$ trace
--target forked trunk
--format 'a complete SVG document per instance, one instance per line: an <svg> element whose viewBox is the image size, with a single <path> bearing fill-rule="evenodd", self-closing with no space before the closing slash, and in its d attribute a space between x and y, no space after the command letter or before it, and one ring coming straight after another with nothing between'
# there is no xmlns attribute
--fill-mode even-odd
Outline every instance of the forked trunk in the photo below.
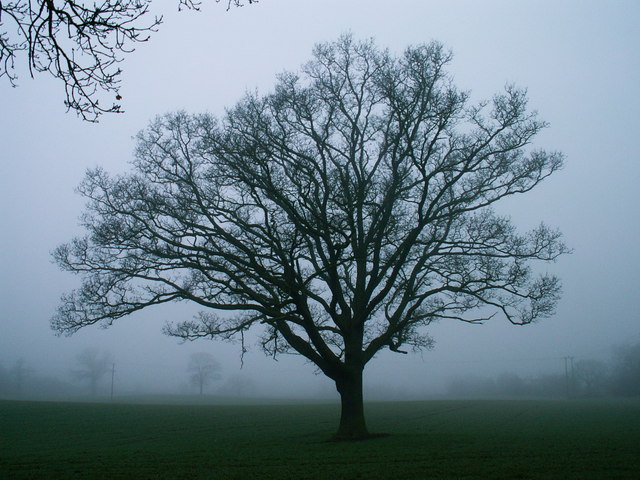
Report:
<svg viewBox="0 0 640 480"><path fill-rule="evenodd" d="M341 398L341 416L338 430L334 437L335 440L358 440L370 437L367 429L364 414L362 369L342 376L339 380L336 380L336 386Z"/></svg>

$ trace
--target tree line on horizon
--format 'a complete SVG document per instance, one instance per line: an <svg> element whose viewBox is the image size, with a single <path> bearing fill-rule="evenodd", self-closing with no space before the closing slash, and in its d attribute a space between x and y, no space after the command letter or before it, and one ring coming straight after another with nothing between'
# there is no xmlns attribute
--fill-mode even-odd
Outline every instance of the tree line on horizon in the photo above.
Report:
<svg viewBox="0 0 640 480"><path fill-rule="evenodd" d="M577 359L567 371L526 376L507 371L495 376L455 376L448 381L443 392L447 397L494 397L517 398L531 397L558 398L597 398L640 397L640 342L617 345L611 348L611 356L606 361L587 358ZM79 396L106 392L105 376L109 369L103 368L100 377L94 385L90 380L88 364L82 365L82 359L91 357L89 348L78 355L76 365L66 380L41 374L22 357L11 363L0 364L0 398L13 399L40 397L58 398L67 395ZM198 353L190 356L184 375L192 388L191 392L200 394L213 393L229 397L241 398L258 394L256 386L250 379L234 375L223 380L220 374L221 366L211 354ZM214 391L206 391L210 384L221 381ZM99 352L97 359L107 358L107 353Z"/></svg>
<svg viewBox="0 0 640 480"><path fill-rule="evenodd" d="M565 358L566 368L562 371L555 373L545 373L529 376L523 376L507 371L495 376L462 376L450 379L446 387L446 395L452 397L542 397L557 398L561 397L578 398L611 397L640 397L640 343L619 345L612 348L610 357L606 360L588 358L576 359L569 357Z"/></svg>
<svg viewBox="0 0 640 480"><path fill-rule="evenodd" d="M123 366L117 362L113 355L97 348L87 348L75 355L74 366L65 378L41 374L22 357L6 365L0 364L0 398L18 398L80 396L98 397L109 393L109 385L111 374L119 373L115 378L117 386L116 394L121 388L119 376ZM195 392L202 396L213 383L222 379L220 372L222 368L219 362L209 353L198 352L190 354L184 373L185 384L182 389L186 391ZM253 390L252 381L232 375L220 386L220 391L232 397L239 397Z"/></svg>

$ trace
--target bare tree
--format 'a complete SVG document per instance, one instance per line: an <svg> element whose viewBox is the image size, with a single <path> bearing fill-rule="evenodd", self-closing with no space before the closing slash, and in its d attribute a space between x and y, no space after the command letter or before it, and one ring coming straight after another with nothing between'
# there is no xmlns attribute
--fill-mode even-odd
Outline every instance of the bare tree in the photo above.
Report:
<svg viewBox="0 0 640 480"><path fill-rule="evenodd" d="M13 366L9 372L12 382L14 391L17 395L21 395L23 392L23 388L26 380L33 374L33 370L29 367L27 363L24 359L20 358L21 359L16 360Z"/></svg>
<svg viewBox="0 0 640 480"><path fill-rule="evenodd" d="M562 154L527 147L535 135L547 125L526 109L526 92L510 85L489 104L470 106L467 93L456 90L444 69L452 56L438 43L416 46L397 57L345 35L336 42L316 46L313 59L298 73L280 74L274 93L264 96L249 94L219 121L208 115L171 114L157 119L139 135L133 173L113 178L100 169L89 172L79 190L89 201L83 224L90 234L59 247L53 255L61 268L83 275L82 287L64 296L51 325L57 332L70 334L87 325L105 324L151 305L186 299L206 308L195 320L165 326L167 334L183 338L236 338L255 325L265 327L261 345L269 355L291 352L304 356L335 383L343 404L337 438L367 437L363 403L362 369L382 348L406 354L405 347L430 348L434 342L423 328L440 319L479 324L499 314L518 326L552 314L559 296L560 282L554 275L534 273L532 260L552 261L567 250L559 232L543 225L525 234L517 233L509 218L494 213L491 205L508 196L527 192L562 166Z"/></svg>
<svg viewBox="0 0 640 480"><path fill-rule="evenodd" d="M94 348L87 348L76 356L77 368L72 371L72 375L79 380L88 382L92 397L97 394L97 388L100 381L111 369L113 361L113 357L107 352L102 352L98 349Z"/></svg>
<svg viewBox="0 0 640 480"><path fill-rule="evenodd" d="M579 383L584 384L585 394L589 396L602 392L603 384L607 375L607 370L606 366L602 361L586 359L577 362L575 366L575 376Z"/></svg>
<svg viewBox="0 0 640 480"><path fill-rule="evenodd" d="M627 396L640 396L640 343L630 344L617 345L613 351L613 355L611 367L611 383L612 393L616 395Z"/></svg>
<svg viewBox="0 0 640 480"><path fill-rule="evenodd" d="M198 387L200 396L202 396L204 387L212 381L220 378L219 372L221 368L219 364L212 355L200 352L202 353L195 353L191 355L187 369L190 375L190 380L193 385Z"/></svg>
<svg viewBox="0 0 640 480"><path fill-rule="evenodd" d="M256 391L256 386L254 380L248 377L239 374L235 374L226 379L220 390L222 394L239 399L255 395Z"/></svg>
<svg viewBox="0 0 640 480"><path fill-rule="evenodd" d="M0 395L4 395L11 392L11 387L10 374L8 370L0 363Z"/></svg>
<svg viewBox="0 0 640 480"><path fill-rule="evenodd" d="M36 72L46 72L63 81L65 92L65 104L68 110L73 110L85 120L94 121L103 113L121 113L119 88L121 71L119 65L126 54L132 52L136 44L146 42L162 21L162 17L147 19L151 0L101 0L87 5L84 1L68 0L14 0L0 3L0 77L6 77L12 86L16 86L15 62L18 55L26 55L31 76ZM190 0L179 0L179 8L199 9L201 2ZM242 6L243 0L227 0L227 10L233 5ZM257 0L247 0L250 5Z"/></svg>

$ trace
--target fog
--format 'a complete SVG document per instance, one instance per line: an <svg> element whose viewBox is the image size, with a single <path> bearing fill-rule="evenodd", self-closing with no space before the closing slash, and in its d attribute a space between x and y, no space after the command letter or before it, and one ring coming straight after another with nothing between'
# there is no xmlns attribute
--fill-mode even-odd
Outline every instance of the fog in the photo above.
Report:
<svg viewBox="0 0 640 480"><path fill-rule="evenodd" d="M262 354L255 341L259 332L247 337L248 353L241 355L241 345L204 340L182 343L161 333L165 322L189 319L199 308L185 303L155 307L119 320L109 329L87 328L70 337L55 337L48 324L62 294L79 285L79 279L58 269L51 261L51 250L82 232L77 223L85 202L74 190L89 167L101 166L110 172L127 171L134 146L133 136L156 115L177 110L222 114L248 90L271 91L277 72L296 69L310 58L313 45L351 31L356 38L374 37L377 44L399 54L406 46L438 39L455 53L450 69L458 87L472 91L472 99L490 98L508 82L527 87L531 105L551 126L536 140L536 146L566 153L566 167L530 193L502 204L498 210L511 216L522 231L543 222L561 229L573 253L544 268L562 277L563 295L554 317L519 328L498 317L481 326L443 321L428 328L436 343L434 350L405 356L384 351L365 368L365 380L370 398L420 398L445 394L454 379L495 377L508 372L526 379L548 374L565 375L565 358L607 360L614 346L640 342L640 316L636 305L640 283L640 204L638 200L640 112L639 2L631 1L488 1L364 1L262 0L258 4L225 11L224 5L207 3L200 12L177 12L177 2L156 2L155 8L169 4L161 30L123 61L123 115L104 115L98 124L84 123L72 113L64 113L62 84L40 73L32 80L22 64L17 89L2 78L0 86L0 365L8 371L23 359L32 387L28 394L88 395L88 387L72 376L80 352L94 347L113 356L114 395L163 394L196 394L188 379L187 366L191 353L208 352L221 364L220 378L207 386L206 394L228 397L337 398L333 385L301 357L281 356L276 361ZM111 371L100 382L99 396L110 395Z"/></svg>

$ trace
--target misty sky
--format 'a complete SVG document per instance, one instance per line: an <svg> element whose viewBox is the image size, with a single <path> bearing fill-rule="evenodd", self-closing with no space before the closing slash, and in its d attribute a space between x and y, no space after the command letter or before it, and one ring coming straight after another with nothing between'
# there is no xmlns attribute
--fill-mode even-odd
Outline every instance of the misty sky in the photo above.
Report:
<svg viewBox="0 0 640 480"><path fill-rule="evenodd" d="M555 371L563 369L562 356L605 358L612 344L640 341L640 317L637 306L640 288L640 203L637 196L640 183L640 28L640 1L538 1L324 0L260 0L259 4L225 11L225 5L205 1L201 12L177 12L177 1L154 2L166 19L159 32L125 59L121 93L126 114L103 116L99 124L90 124L65 111L63 84L42 74L31 80L24 68L19 69L19 88L11 88L5 78L0 81L0 363L6 366L23 357L35 371L67 378L75 355L88 345L104 348L114 355L122 385L158 385L162 378L175 378L174 385L185 381L189 352L208 351L221 361L225 378L239 373L239 346L201 341L183 345L161 333L163 323L191 317L198 309L185 304L156 308L119 320L111 329L88 328L69 338L56 338L48 326L61 294L79 285L79 279L60 271L51 261L51 250L82 232L77 223L85 201L73 191L88 168L99 165L112 172L127 171L134 145L132 137L156 115L181 109L220 115L249 89L268 93L278 72L295 69L310 58L314 43L335 40L341 33L352 32L356 38L374 37L379 45L399 54L408 45L438 39L455 53L450 69L459 88L471 90L474 101L489 98L508 82L529 88L530 107L552 126L537 138L536 146L566 153L566 167L531 193L506 202L499 210L511 214L515 224L526 230L542 221L561 230L574 253L545 268L560 275L565 289L556 316L526 327L515 327L499 317L482 326L441 322L430 329L437 348L422 355L379 355L365 370L366 383L408 390L427 390L450 374ZM301 358L284 358L275 363L253 346L241 372L262 384L312 393L325 384Z"/></svg>

